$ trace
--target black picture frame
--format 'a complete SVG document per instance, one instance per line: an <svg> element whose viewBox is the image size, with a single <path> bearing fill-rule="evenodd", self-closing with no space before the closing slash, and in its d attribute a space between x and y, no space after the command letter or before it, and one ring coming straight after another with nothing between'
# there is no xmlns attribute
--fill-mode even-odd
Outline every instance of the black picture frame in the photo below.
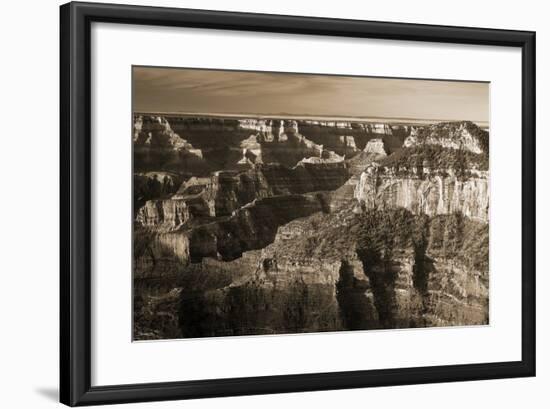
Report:
<svg viewBox="0 0 550 409"><path fill-rule="evenodd" d="M535 376L535 32L334 19L167 8L72 2L60 7L60 256L60 401L69 406L261 394L488 379ZM91 92L90 35L92 22L237 30L244 31L318 35L515 47L521 48L522 55L522 357L520 361L390 369L190 381L99 386L91 386L91 160Z"/></svg>

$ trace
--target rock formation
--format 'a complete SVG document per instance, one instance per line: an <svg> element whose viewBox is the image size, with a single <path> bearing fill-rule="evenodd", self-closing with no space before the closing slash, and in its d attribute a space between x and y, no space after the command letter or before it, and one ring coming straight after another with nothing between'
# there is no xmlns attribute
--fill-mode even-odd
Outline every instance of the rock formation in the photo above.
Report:
<svg viewBox="0 0 550 409"><path fill-rule="evenodd" d="M448 122L446 123L440 123L426 127L413 128L410 134L404 141L404 147L410 147L424 144L437 145L447 148L466 150L475 154L479 154L488 150L488 134L471 122Z"/></svg>
<svg viewBox="0 0 550 409"><path fill-rule="evenodd" d="M184 203L189 214L188 218L219 217L230 215L236 210L247 204L251 203L255 200L274 196L291 195L334 190L345 183L349 176L347 168L341 160L332 160L328 159L317 162L310 162L306 160L293 168L289 168L279 165L260 165L242 172L232 171L218 171L209 177L192 177L181 185L177 192L169 198L161 201L149 202L142 208L138 210L138 216L135 221L142 225L160 225L164 223L164 217L144 217L152 213L152 209L164 206L170 206L174 203Z"/></svg>
<svg viewBox="0 0 550 409"><path fill-rule="evenodd" d="M359 182L356 186L354 196L362 205L369 209L378 209L402 207L416 214L425 214L430 216L442 214L451 214L457 212L477 220L488 222L489 214L489 189L488 172L477 171L467 178L458 177L453 169L435 170L424 169L418 174L414 168L406 175L397 176L393 171L373 165L361 174Z"/></svg>
<svg viewBox="0 0 550 409"><path fill-rule="evenodd" d="M169 122L162 116L145 117L141 116L136 116L134 123L134 145L161 149L162 148L171 149L177 151L184 150L189 153L198 157L202 157L202 153L200 149L196 149L190 144L171 129Z"/></svg>
<svg viewBox="0 0 550 409"><path fill-rule="evenodd" d="M263 249L244 253L242 258L214 266L206 259L194 271L194 275L213 270L223 272L225 279L219 286L214 285L202 292L200 306L187 299L192 293L183 292L180 313L183 324L183 336L208 336L330 331L336 330L484 324L488 322L487 297L487 266L482 255L470 255L473 241L482 242L487 239L487 226L451 216L431 219L420 219L403 210L382 213L374 212L364 215L327 214L300 219L280 227L273 243ZM457 236L452 248L441 249L442 238L459 223L464 231ZM392 224L394 241L380 246L378 233L383 224L388 222ZM201 323L188 318L192 313L202 316ZM384 261L384 254L391 254L391 261ZM415 233L418 228L426 233ZM321 222L324 230L318 230Z"/></svg>
<svg viewBox="0 0 550 409"><path fill-rule="evenodd" d="M373 139L368 142L363 151L365 153L379 156L383 157L387 156L387 153L384 144L383 140L376 138L378 139Z"/></svg>
<svg viewBox="0 0 550 409"><path fill-rule="evenodd" d="M385 158L382 151L380 163L374 162L361 173L359 181L355 188L354 196L362 206L368 209L380 209L402 207L416 214L434 215L458 213L488 223L489 206L488 136L474 124L467 122L460 123L443 123L412 131L411 135L405 140L403 151ZM382 145L377 142L364 149L373 150Z"/></svg>
<svg viewBox="0 0 550 409"><path fill-rule="evenodd" d="M243 152L243 156L238 163L241 164L253 164L262 163L262 147L258 140L258 135L252 135L245 140L241 142L240 146Z"/></svg>
<svg viewBox="0 0 550 409"><path fill-rule="evenodd" d="M346 148L348 148L352 150L352 151L356 151L358 149L357 148L354 137L353 136L349 136L343 135L339 137L339 142Z"/></svg>
<svg viewBox="0 0 550 409"><path fill-rule="evenodd" d="M189 210L184 200L178 199L168 199L166 200L150 200L146 202L144 206L140 208L136 218L137 222L144 226L162 226L168 229L173 229L177 228L186 222L189 218Z"/></svg>
<svg viewBox="0 0 550 409"><path fill-rule="evenodd" d="M417 125L330 120L244 118L232 119L215 117L136 115L134 119L134 340L175 338L488 324L489 197L488 134L470 122Z"/></svg>
<svg viewBox="0 0 550 409"><path fill-rule="evenodd" d="M356 202L357 198L355 194L361 177L361 173L367 169L371 164L386 157L387 155L385 146L382 139L377 138L369 140L362 152L347 160L347 165L351 175L350 179L343 185L339 188L333 191L331 198L331 209L334 210L349 207L349 205Z"/></svg>

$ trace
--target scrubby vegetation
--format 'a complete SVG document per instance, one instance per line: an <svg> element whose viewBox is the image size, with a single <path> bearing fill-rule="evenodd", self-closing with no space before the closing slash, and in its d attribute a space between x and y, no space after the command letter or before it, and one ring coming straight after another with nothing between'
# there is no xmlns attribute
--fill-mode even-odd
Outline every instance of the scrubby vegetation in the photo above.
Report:
<svg viewBox="0 0 550 409"><path fill-rule="evenodd" d="M451 136L460 134L462 126L476 139L478 139L484 154L488 155L489 151L489 133L470 121L461 121L457 122L443 122L427 127L420 127L417 131L417 137L421 140L428 137L439 138L448 138Z"/></svg>
<svg viewBox="0 0 550 409"><path fill-rule="evenodd" d="M415 215L404 208L381 210L369 210L360 214L353 214L347 209L338 213L329 214L317 213L309 217L291 222L288 226L300 232L294 239L275 242L271 246L277 254L291 254L296 257L313 258L318 257L327 260L337 260L347 257L357 251L362 251L374 264L391 259L395 252L404 251L420 251L428 253L432 257L455 259L468 267L481 271L488 271L488 247L489 232L487 224L470 219L459 213L431 217L424 215Z"/></svg>
<svg viewBox="0 0 550 409"><path fill-rule="evenodd" d="M421 316L411 317L411 322L402 322L397 310L398 304L395 298L396 280L402 258L414 258L413 283L419 295L426 295L435 259L445 259L481 273L482 280L488 270L488 226L457 214L432 217L415 215L404 209L370 211L357 215L347 211L335 214L319 213L292 223L299 234L291 239L276 241L265 249L269 253L298 260L320 258L326 261L341 261L340 279L336 285L337 307L332 300L333 288L329 285L311 285L296 281L280 288L259 285L253 280L237 286L227 286L232 278L223 272L202 270L199 274L187 273L178 314L184 337L217 336L322 331L338 329L395 328L403 326L423 325ZM360 260L374 296L374 305L365 297L366 281L356 279L349 261L355 258ZM418 297L415 302L423 302Z"/></svg>
<svg viewBox="0 0 550 409"><path fill-rule="evenodd" d="M438 145L421 145L423 146L408 147L396 152L380 161L381 166L393 168L419 169L426 168L437 170L453 169L457 175L467 175L471 169L488 170L489 162L488 157L484 154L476 154L469 151L442 147Z"/></svg>

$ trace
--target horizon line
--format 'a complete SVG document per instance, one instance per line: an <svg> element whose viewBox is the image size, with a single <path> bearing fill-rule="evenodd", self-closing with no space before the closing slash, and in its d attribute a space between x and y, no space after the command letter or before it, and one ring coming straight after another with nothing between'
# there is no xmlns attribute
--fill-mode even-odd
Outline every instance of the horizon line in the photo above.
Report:
<svg viewBox="0 0 550 409"><path fill-rule="evenodd" d="M251 118L290 119L323 118L334 121L341 120L347 122L349 119L353 119L357 122L385 122L394 121L401 122L406 121L429 122L472 122L476 124L489 127L490 121L466 119L448 119L438 118L434 119L428 118L400 117L370 116L337 116L325 114L302 114L279 113L271 114L249 113L234 113L212 112L171 111L152 111L132 110L132 115L141 114L174 115L185 116L224 117L239 117L245 119Z"/></svg>

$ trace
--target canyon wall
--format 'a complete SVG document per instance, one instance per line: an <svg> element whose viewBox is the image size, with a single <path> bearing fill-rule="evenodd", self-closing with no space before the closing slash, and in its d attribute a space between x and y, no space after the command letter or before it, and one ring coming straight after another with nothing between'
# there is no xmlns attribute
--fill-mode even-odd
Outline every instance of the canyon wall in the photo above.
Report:
<svg viewBox="0 0 550 409"><path fill-rule="evenodd" d="M372 164L365 172L361 173L359 181L354 192L354 196L361 205L368 209L378 209L402 207L416 214L437 215L459 212L468 217L485 222L489 219L489 184L488 171L472 171L470 176L466 177L457 176L453 169L436 170L434 171L424 168L421 174L417 173L415 169L409 170L406 175L397 176L391 169L385 169Z"/></svg>
<svg viewBox="0 0 550 409"><path fill-rule="evenodd" d="M134 148L136 165L134 199L134 339L153 339L465 325L488 324L489 270L488 266L489 208L488 134L469 122L417 126L331 121L272 119L232 119L144 115L135 117Z"/></svg>
<svg viewBox="0 0 550 409"><path fill-rule="evenodd" d="M144 206L140 208L136 217L137 222L144 226L160 226L171 229L179 227L189 219L189 210L185 201L180 199L168 199L166 200L150 200L146 202Z"/></svg>
<svg viewBox="0 0 550 409"><path fill-rule="evenodd" d="M440 123L427 127L413 127L409 135L404 142L404 147L410 147L424 144L429 145L438 145L447 148L465 150L477 154L488 152L488 133L480 128L472 122L464 121L462 122L446 122Z"/></svg>
<svg viewBox="0 0 550 409"><path fill-rule="evenodd" d="M349 176L347 168L343 162L330 163L313 163L303 162L293 168L288 168L277 164L257 166L253 168L242 172L230 171L219 171L208 177L193 177L183 183L175 194L165 199L153 200L146 203L138 211L136 222L144 226L175 227L191 218L228 216L243 206L256 200L274 196L281 196L333 190L344 184ZM176 219L181 222L175 224Z"/></svg>
<svg viewBox="0 0 550 409"><path fill-rule="evenodd" d="M429 216L459 212L465 216L488 223L489 212L488 134L469 121L459 123L442 123L420 128L413 128L399 153L386 157L381 155L361 172L358 182L355 187L354 196L362 207L369 209L378 209L402 207L416 214L425 214Z"/></svg>
<svg viewBox="0 0 550 409"><path fill-rule="evenodd" d="M318 214L293 221L280 227L273 243L260 250L245 252L241 258L225 263L208 259L194 265L192 275L203 275L216 270L216 276L225 278L198 291L188 288L182 291L179 315L182 336L216 336L392 328L487 324L488 274L483 255L471 254L473 242L483 242L487 237L486 225L453 216L430 218L415 216L405 210L373 211L363 215L351 215L344 212L333 214ZM458 223L464 231L457 236L453 248L442 248L442 239ZM389 222L394 230L392 242L380 243L376 231Z"/></svg>

